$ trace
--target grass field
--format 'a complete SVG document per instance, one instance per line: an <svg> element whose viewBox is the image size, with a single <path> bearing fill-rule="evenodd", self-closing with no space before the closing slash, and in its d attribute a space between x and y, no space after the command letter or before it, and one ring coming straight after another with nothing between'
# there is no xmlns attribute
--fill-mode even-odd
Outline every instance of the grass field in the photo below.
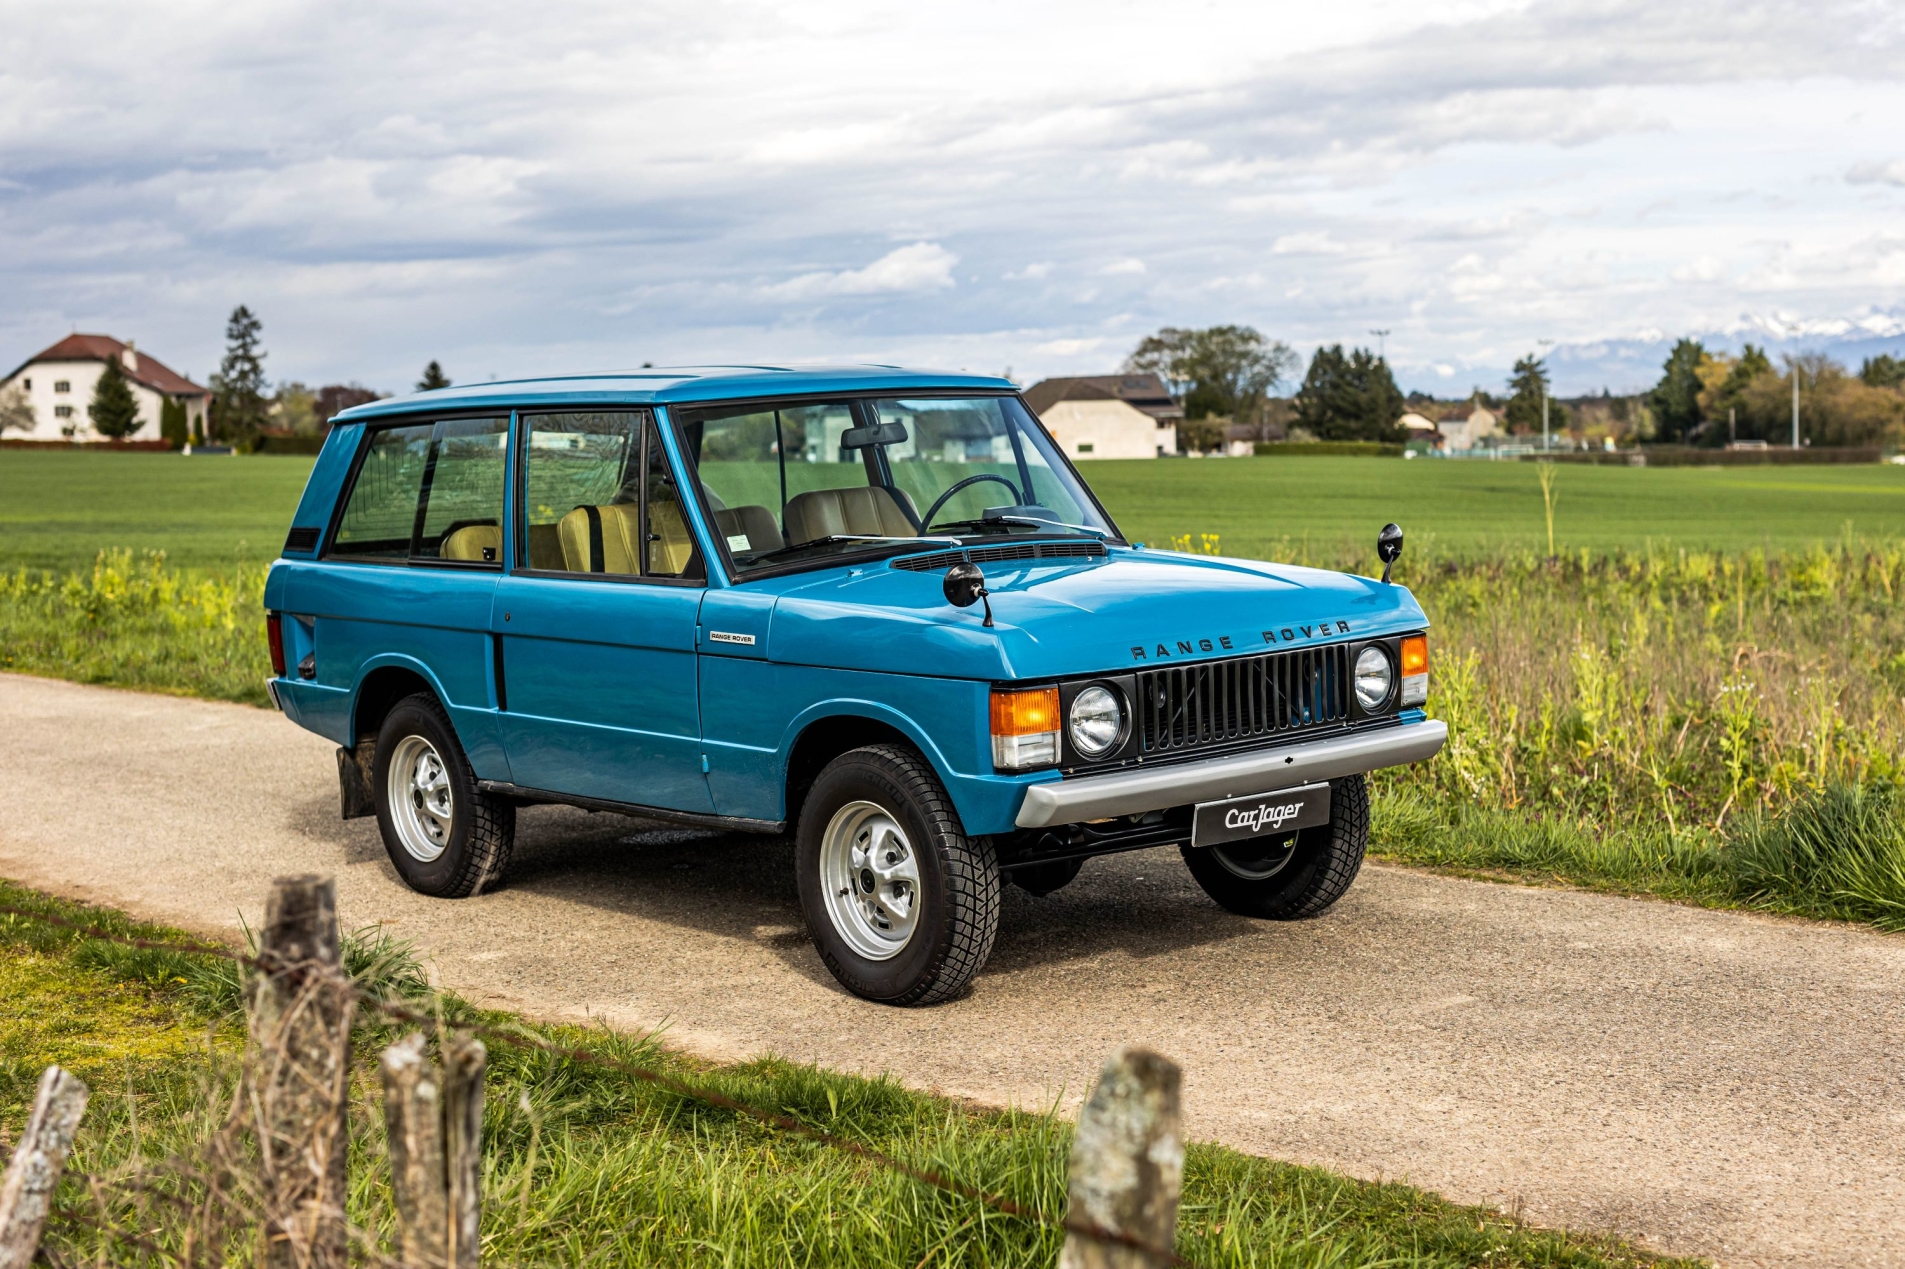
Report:
<svg viewBox="0 0 1905 1269"><path fill-rule="evenodd" d="M1159 546L1182 534L1217 534L1225 554L1264 558L1304 549L1335 556L1347 550L1372 555L1375 531L1391 519L1404 525L1413 554L1476 557L1506 548L1546 550L1546 525L1536 469L1531 464L1322 457L1087 463L1083 471L1127 533ZM200 569L275 558L312 461L301 457L219 457L0 450L0 570L86 568L100 549L163 550L173 566ZM1556 539L1558 549L1638 549L1647 542L1710 549L1800 549L1847 532L1867 538L1905 537L1905 466L1697 469L1584 467L1564 467L1557 475Z"/></svg>
<svg viewBox="0 0 1905 1269"><path fill-rule="evenodd" d="M889 1266L1034 1266L1054 1263L1060 1238L1051 1228L1009 1218L823 1147L597 1066L492 1042L484 1122L483 1262L494 1265ZM239 1198L226 1261L205 1251L178 1261L186 1212L204 1217L203 1183L165 1160L191 1162L223 1119L243 1042L237 976L230 963L170 952L134 951L21 916L0 917L0 1142L18 1132L40 1069L57 1060L94 1088L47 1238L60 1264L252 1263L257 1234ZM1301 1269L1466 1269L1597 1269L1665 1262L1611 1239L1529 1228L1496 1212L1453 1204L1406 1185L1358 1181L1202 1144L1188 1146L1177 1249L1208 1269L1270 1265ZM419 965L386 941L353 939L345 954L363 986L453 1021L471 1018L666 1073L1007 1196L1038 1214L1062 1219L1071 1126L1055 1114L987 1112L900 1086L776 1061L717 1067L669 1054L649 1038L581 1028L542 1028L428 993ZM397 1033L367 1017L355 1034L348 1208L362 1263L392 1263L395 1226L375 1057ZM181 936L0 883L0 903L157 940Z"/></svg>

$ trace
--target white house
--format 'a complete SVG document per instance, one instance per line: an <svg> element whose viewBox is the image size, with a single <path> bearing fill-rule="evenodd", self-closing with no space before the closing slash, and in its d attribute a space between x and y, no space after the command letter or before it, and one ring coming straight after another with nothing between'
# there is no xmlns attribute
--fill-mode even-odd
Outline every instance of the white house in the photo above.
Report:
<svg viewBox="0 0 1905 1269"><path fill-rule="evenodd" d="M1066 454L1074 459L1153 458L1176 449L1175 424L1160 426L1153 417L1120 400L1066 400L1048 407L1039 418Z"/></svg>
<svg viewBox="0 0 1905 1269"><path fill-rule="evenodd" d="M1406 435L1406 441L1424 440L1433 443L1439 443L1440 438L1436 424L1420 413L1410 411L1404 413L1399 419L1397 425Z"/></svg>
<svg viewBox="0 0 1905 1269"><path fill-rule="evenodd" d="M1068 456L1075 458L1152 458L1177 451L1177 423L1185 414L1155 373L1045 379L1026 391L1025 399Z"/></svg>
<svg viewBox="0 0 1905 1269"><path fill-rule="evenodd" d="M18 386L34 411L34 426L24 433L8 431L8 438L48 441L70 440L88 442L107 440L92 428L88 411L97 382L108 360L118 361L138 406L138 426L127 440L160 440L160 408L167 398L178 400L185 406L188 436L202 429L210 398L208 390L186 379L128 341L124 343L108 335L74 333L26 361L0 383L1 392Z"/></svg>
<svg viewBox="0 0 1905 1269"><path fill-rule="evenodd" d="M1470 403L1458 408L1455 414L1441 420L1436 426L1444 439L1445 448L1451 451L1466 451L1478 446L1485 438L1501 436L1500 416L1480 404Z"/></svg>

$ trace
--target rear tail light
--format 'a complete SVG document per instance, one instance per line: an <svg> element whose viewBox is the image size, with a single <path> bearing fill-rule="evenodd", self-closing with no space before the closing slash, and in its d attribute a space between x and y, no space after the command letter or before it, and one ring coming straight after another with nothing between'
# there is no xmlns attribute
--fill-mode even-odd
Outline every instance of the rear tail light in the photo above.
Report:
<svg viewBox="0 0 1905 1269"><path fill-rule="evenodd" d="M281 678L286 676L287 667L283 636L282 615L277 612L267 612L267 634L271 664L274 676Z"/></svg>
<svg viewBox="0 0 1905 1269"><path fill-rule="evenodd" d="M1055 764L1058 760L1060 719L1059 695L1056 686L1025 690L995 690L991 697L990 715L994 765L999 770L1015 770Z"/></svg>
<svg viewBox="0 0 1905 1269"><path fill-rule="evenodd" d="M1425 635L1407 636L1401 641L1399 651L1401 688L1399 702L1403 708L1423 706L1427 701L1429 664L1428 642Z"/></svg>

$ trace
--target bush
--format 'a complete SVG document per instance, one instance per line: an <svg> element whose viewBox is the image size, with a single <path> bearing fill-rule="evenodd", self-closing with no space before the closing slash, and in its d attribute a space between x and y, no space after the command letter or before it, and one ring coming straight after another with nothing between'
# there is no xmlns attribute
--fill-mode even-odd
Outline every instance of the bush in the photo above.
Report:
<svg viewBox="0 0 1905 1269"><path fill-rule="evenodd" d="M1777 816L1753 815L1744 820L1723 855L1737 896L1746 901L1831 917L1866 921L1886 930L1905 930L1905 806L1891 788L1833 785L1800 800Z"/></svg>
<svg viewBox="0 0 1905 1269"><path fill-rule="evenodd" d="M1379 442L1339 441L1304 442L1300 441L1264 442L1260 441L1253 444L1254 453L1259 456L1336 456L1399 457L1404 453L1405 445Z"/></svg>

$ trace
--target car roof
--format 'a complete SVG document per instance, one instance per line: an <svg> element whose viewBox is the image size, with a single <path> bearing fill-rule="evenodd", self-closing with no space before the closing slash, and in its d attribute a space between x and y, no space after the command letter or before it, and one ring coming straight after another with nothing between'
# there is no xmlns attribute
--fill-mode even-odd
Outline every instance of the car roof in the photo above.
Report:
<svg viewBox="0 0 1905 1269"><path fill-rule="evenodd" d="M469 384L379 400L342 411L330 420L336 426L392 415L487 407L512 408L549 405L676 404L761 397L875 391L964 390L1017 391L1009 380L992 376L911 370L885 365L794 367L752 365L742 366L667 367Z"/></svg>

